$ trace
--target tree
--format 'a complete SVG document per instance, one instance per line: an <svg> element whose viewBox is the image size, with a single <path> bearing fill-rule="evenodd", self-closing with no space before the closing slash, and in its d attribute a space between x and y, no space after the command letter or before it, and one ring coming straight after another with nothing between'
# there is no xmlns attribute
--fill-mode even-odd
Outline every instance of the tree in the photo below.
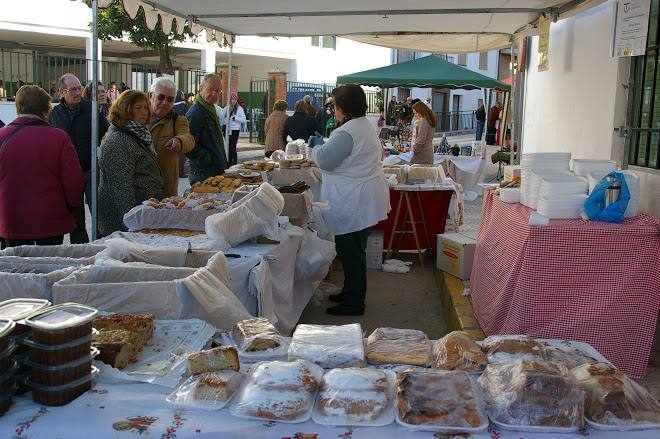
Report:
<svg viewBox="0 0 660 439"><path fill-rule="evenodd" d="M144 11L141 7L134 20L129 17L124 10L120 0L116 0L108 9L99 10L97 24L98 37L102 40L122 39L126 33L130 42L140 47L157 51L160 59L159 74L174 74L172 59L175 53L174 43L185 41L187 37L193 38L197 37L192 33L188 22L184 27L184 31L180 36L176 31L176 24L172 22L172 28L169 34L164 34L161 29L162 24L159 19L154 30L148 29L145 23Z"/></svg>

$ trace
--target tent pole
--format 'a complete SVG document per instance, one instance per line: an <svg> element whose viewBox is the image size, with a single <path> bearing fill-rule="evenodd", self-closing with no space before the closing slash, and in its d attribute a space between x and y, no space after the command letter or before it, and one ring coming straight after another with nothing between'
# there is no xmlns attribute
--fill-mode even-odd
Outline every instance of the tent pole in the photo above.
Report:
<svg viewBox="0 0 660 439"><path fill-rule="evenodd" d="M515 41L512 37L511 50L510 75L511 75L511 86L509 96L510 104L509 106L511 110L507 112L511 114L510 119L511 123L510 134L510 141L511 145L510 150L510 164L513 165L515 164L515 136L514 132L515 124L515 120L514 116L516 108L514 102L515 104L515 89L514 85L516 81L514 77L515 69L514 67L516 58L515 55ZM506 132L506 123L505 125L505 134ZM506 134L503 136L506 137Z"/></svg>
<svg viewBox="0 0 660 439"><path fill-rule="evenodd" d="M98 31L97 27L98 11L97 0L92 0L92 85L92 106L91 129L92 134L91 139L91 192L92 196L91 205L92 229L91 233L93 241L97 239L97 161L98 127L99 123L98 118L99 113L98 108L97 94L98 72L98 40L97 35ZM84 208L84 202L82 207Z"/></svg>
<svg viewBox="0 0 660 439"><path fill-rule="evenodd" d="M227 159L229 159L229 140L231 132L230 122L231 106L231 88L232 68L233 46L233 40L230 36L231 41L230 48L228 66L227 83L227 111L225 117L225 150Z"/></svg>

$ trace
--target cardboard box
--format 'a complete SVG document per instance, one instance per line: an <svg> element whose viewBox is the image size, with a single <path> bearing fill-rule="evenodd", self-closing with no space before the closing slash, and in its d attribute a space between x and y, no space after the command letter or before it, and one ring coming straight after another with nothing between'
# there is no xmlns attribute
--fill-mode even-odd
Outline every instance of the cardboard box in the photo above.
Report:
<svg viewBox="0 0 660 439"><path fill-rule="evenodd" d="M366 253L375 253L380 252L381 254L384 250L384 232L381 230L376 230L371 232L368 238L366 248Z"/></svg>
<svg viewBox="0 0 660 439"><path fill-rule="evenodd" d="M437 268L446 272L463 280L469 279L470 277L476 244L476 233L462 232L464 233L447 233L437 235Z"/></svg>

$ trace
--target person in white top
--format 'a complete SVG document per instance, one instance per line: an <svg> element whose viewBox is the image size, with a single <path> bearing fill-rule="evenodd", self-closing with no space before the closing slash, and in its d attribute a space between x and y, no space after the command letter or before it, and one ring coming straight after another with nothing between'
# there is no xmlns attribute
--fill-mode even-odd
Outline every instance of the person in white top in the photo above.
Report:
<svg viewBox="0 0 660 439"><path fill-rule="evenodd" d="M326 310L331 315L360 315L364 313L367 287L366 246L370 228L386 218L390 209L388 188L386 184L381 161L382 147L373 126L365 117L367 106L365 93L359 85L344 85L333 90L336 118L342 125L333 131L325 144L313 148L312 155L322 173L321 199L330 205L330 209L324 213L324 218L335 238L337 255L342 262L344 273L344 283L341 293L330 296L330 300L340 304Z"/></svg>
<svg viewBox="0 0 660 439"><path fill-rule="evenodd" d="M238 163L237 153L237 142L238 142L241 125L246 122L246 115L241 105L238 104L238 97L235 92L231 92L230 99L230 105L224 108L223 114L222 123L226 125L229 120L229 125L230 133L228 151L228 165L232 166Z"/></svg>

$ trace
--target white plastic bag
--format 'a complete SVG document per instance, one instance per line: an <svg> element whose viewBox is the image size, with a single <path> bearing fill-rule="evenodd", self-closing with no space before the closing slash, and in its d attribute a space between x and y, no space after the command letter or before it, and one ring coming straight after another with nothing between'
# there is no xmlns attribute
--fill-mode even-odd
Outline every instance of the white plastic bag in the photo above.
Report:
<svg viewBox="0 0 660 439"><path fill-rule="evenodd" d="M208 236L221 248L226 249L237 245L249 239L262 235L270 239L278 240L278 223L277 219L284 207L284 199L281 193L268 183L264 183L257 189L232 205L226 212L213 215L206 218L205 229Z"/></svg>
<svg viewBox="0 0 660 439"><path fill-rule="evenodd" d="M346 325L321 325L299 324L294 332L289 350L289 360L302 359L310 361L324 368L351 367L364 367L366 362L361 324L355 323Z"/></svg>
<svg viewBox="0 0 660 439"><path fill-rule="evenodd" d="M332 262L336 256L335 243L319 238L313 231L306 229L296 258L295 273L295 280L321 281L325 278Z"/></svg>

